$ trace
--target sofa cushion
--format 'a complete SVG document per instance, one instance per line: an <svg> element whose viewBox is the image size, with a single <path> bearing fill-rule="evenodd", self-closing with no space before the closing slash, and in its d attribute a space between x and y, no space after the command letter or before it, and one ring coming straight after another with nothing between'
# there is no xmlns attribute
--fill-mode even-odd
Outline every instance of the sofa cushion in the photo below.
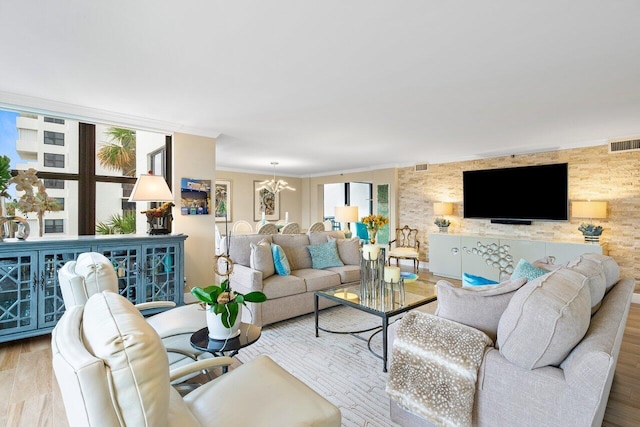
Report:
<svg viewBox="0 0 640 427"><path fill-rule="evenodd" d="M235 263L250 267L250 257L251 253L250 242L257 243L263 239L271 243L273 238L269 235L248 234L246 235L233 235L229 237L229 243L227 246L227 239L222 237L221 244L221 249L222 253L228 253L230 257Z"/></svg>
<svg viewBox="0 0 640 427"><path fill-rule="evenodd" d="M263 291L267 297L268 300L273 300L279 298L302 293L306 292L306 286L304 281L302 278L292 275L284 276L274 275L262 281L263 283Z"/></svg>
<svg viewBox="0 0 640 427"><path fill-rule="evenodd" d="M329 235L328 241L334 240L337 244L338 252L340 258L344 264L353 265L360 265L360 239L356 237L348 239L337 239Z"/></svg>
<svg viewBox="0 0 640 427"><path fill-rule="evenodd" d="M568 263L567 268L581 274L585 277L590 290L592 313L594 313L600 305L605 293L606 285L606 280L602 265L594 261L592 261L582 256L581 256Z"/></svg>
<svg viewBox="0 0 640 427"><path fill-rule="evenodd" d="M600 254L592 253L586 253L581 256L587 259L591 260L598 263L602 266L606 281L606 287L605 292L608 292L618 281L620 277L620 270L618 265L612 257Z"/></svg>
<svg viewBox="0 0 640 427"><path fill-rule="evenodd" d="M309 237L305 234L292 234L290 235L273 235L273 242L281 246L284 250L292 270L296 270L304 268L311 268L312 266L311 257L306 246L309 245Z"/></svg>
<svg viewBox="0 0 640 427"><path fill-rule="evenodd" d="M307 248L311 256L312 264L312 268L317 269L324 269L330 267L344 266L344 264L339 257L336 242L334 239L325 243L314 245L308 245Z"/></svg>
<svg viewBox="0 0 640 427"><path fill-rule="evenodd" d="M138 310L128 300L116 293L105 291L94 295L86 302L82 322L82 339L89 351L97 357L103 360L108 372L108 381L112 383L112 389L119 391L113 394L113 402L120 412L121 416L129 425L165 425L167 410L170 401L169 382L169 367L165 349L160 338L153 328L146 322Z"/></svg>
<svg viewBox="0 0 640 427"><path fill-rule="evenodd" d="M435 315L450 320L478 329L488 335L495 343L497 335L499 321L515 292L527 282L527 278L519 278L510 280L494 285L477 286L462 288L456 286L445 280L439 280L436 285L438 300Z"/></svg>
<svg viewBox="0 0 640 427"><path fill-rule="evenodd" d="M308 234L309 240L309 244L316 245L314 244L319 244L327 242L329 237L336 239L345 239L345 235L343 231L337 230L333 230L331 231L309 232Z"/></svg>
<svg viewBox="0 0 640 427"><path fill-rule="evenodd" d="M293 270L291 274L304 280L306 284L306 288L307 292L313 292L319 290L323 290L340 286L341 283L339 274L330 270L308 269Z"/></svg>
<svg viewBox="0 0 640 427"><path fill-rule="evenodd" d="M283 249L278 245L274 243L271 243L271 248L274 265L275 271L278 275L282 276L286 276L291 273L291 269L286 255Z"/></svg>
<svg viewBox="0 0 640 427"><path fill-rule="evenodd" d="M355 282L359 282L360 278L360 265L346 265L339 267L331 267L326 270L331 271L338 273L340 277L341 284L351 283Z"/></svg>
<svg viewBox="0 0 640 427"><path fill-rule="evenodd" d="M252 269L261 271L263 279L272 276L275 272L274 260L270 242L264 239L263 239L256 243L250 242L250 246L251 250L250 255L250 266Z"/></svg>
<svg viewBox="0 0 640 427"><path fill-rule="evenodd" d="M510 277L513 279L525 277L529 280L527 281L532 281L537 278L543 275L548 273L548 271L537 267L533 265L524 259L520 259L513 272Z"/></svg>
<svg viewBox="0 0 640 427"><path fill-rule="evenodd" d="M497 338L501 354L512 363L526 369L532 369L550 365L557 366L562 362L573 348L584 336L589 326L591 309L590 290L584 275L563 267L529 282L520 288L511 299L499 322Z"/></svg>

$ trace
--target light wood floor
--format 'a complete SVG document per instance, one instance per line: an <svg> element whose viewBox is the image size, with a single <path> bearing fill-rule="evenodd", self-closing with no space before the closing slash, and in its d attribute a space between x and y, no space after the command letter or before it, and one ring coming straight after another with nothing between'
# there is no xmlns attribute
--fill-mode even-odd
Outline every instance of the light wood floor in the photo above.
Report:
<svg viewBox="0 0 640 427"><path fill-rule="evenodd" d="M52 370L51 359L50 334L32 338L0 344L0 427L68 426L59 389ZM619 426L628 427L640 426L640 304L632 304L626 327L615 375L603 425L609 427Z"/></svg>

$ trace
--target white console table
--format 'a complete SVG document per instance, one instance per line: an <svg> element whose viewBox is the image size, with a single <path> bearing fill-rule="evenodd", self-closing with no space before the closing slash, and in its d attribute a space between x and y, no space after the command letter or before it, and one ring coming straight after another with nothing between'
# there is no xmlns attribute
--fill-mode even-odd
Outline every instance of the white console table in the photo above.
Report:
<svg viewBox="0 0 640 427"><path fill-rule="evenodd" d="M603 247L598 244L556 241L530 240L513 238L465 234L432 233L428 234L429 253L429 269L433 275L461 279L463 273L473 274L495 280L499 280L500 271L510 264L514 267L522 257L531 262L549 255L554 257L556 264L565 263L584 253L603 253Z"/></svg>

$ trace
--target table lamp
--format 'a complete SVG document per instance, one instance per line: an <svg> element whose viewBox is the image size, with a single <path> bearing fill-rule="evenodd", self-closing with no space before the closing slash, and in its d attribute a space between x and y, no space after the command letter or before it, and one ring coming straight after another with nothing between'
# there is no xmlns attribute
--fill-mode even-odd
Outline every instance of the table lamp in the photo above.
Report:
<svg viewBox="0 0 640 427"><path fill-rule="evenodd" d="M151 208L141 212L146 214L149 227L148 233L153 235L158 234L169 234L169 229L164 223L164 218L171 217L171 207L173 207L173 196L163 176L158 175L154 175L149 172L149 174L141 174L138 178L135 184L129 199L130 202L167 202L159 207Z"/></svg>
<svg viewBox="0 0 640 427"><path fill-rule="evenodd" d="M572 217L577 218L589 218L589 223L582 223L578 229L582 232L586 242L599 242L603 229L601 226L597 226L592 223L594 218L607 218L607 202L601 201L574 201L572 204Z"/></svg>
<svg viewBox="0 0 640 427"><path fill-rule="evenodd" d="M349 223L358 221L358 206L335 206L335 220L338 222L345 222L344 231L346 238L351 238L352 234L349 228Z"/></svg>

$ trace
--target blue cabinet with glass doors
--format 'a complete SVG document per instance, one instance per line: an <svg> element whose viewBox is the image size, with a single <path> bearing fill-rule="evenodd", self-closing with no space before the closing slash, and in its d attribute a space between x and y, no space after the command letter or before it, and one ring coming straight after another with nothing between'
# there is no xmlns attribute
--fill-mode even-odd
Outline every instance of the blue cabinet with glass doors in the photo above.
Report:
<svg viewBox="0 0 640 427"><path fill-rule="evenodd" d="M24 241L0 241L0 342L49 333L63 314L65 309L56 272L68 261L76 259L80 253L93 251L102 253L110 259L119 279L119 292L134 303L153 301L172 301L183 305L184 279L184 242L187 235L166 235L160 236L138 235L119 235L115 236L81 236L56 238L35 238Z"/></svg>

